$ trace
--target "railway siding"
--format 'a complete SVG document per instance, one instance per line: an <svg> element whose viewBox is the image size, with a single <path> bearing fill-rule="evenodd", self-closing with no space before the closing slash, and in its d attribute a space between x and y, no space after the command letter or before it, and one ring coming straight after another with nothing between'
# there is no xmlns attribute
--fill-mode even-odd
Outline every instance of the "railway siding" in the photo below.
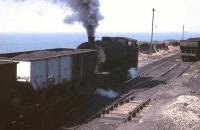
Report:
<svg viewBox="0 0 200 130"><path fill-rule="evenodd" d="M167 58L161 62L157 62L153 64L150 65L151 67L152 68L144 67L147 69L143 69L139 70L139 73L144 75L140 75L139 79L142 79L138 81L140 82L130 81L122 88L126 88L123 91L122 95L113 103L105 108L103 108L100 112L93 116L86 122L82 125L75 128L77 129L77 128L81 130L88 129L92 129L94 128L95 130L106 129L111 130L116 128L118 124L129 121L146 105L149 103L151 97L162 88L162 84L166 84L168 81L176 78L186 71L190 66L193 63L184 63L180 61L178 56L174 54L174 56ZM132 98L131 100L125 101L125 100L129 99ZM151 72L151 68L155 69Z"/></svg>

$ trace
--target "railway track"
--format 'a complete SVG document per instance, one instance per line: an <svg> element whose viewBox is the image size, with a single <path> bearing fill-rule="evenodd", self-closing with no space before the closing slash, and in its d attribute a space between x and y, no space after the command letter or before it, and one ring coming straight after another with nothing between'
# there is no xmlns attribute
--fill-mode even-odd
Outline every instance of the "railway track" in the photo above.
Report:
<svg viewBox="0 0 200 130"><path fill-rule="evenodd" d="M170 56L162 59L149 64L144 66L140 68L139 67L138 73L142 74L140 73L145 72L151 72L152 70L153 69L154 69L160 66L161 65L162 65L168 62L173 61L176 59L179 59L180 58L180 54L177 54Z"/></svg>
<svg viewBox="0 0 200 130"><path fill-rule="evenodd" d="M133 84L138 84L138 83L140 84L144 82L146 82L146 80L151 80L152 78L153 77L157 76L158 78L159 74L161 73L157 71L160 69L162 69L167 67L170 66L171 62L177 63L180 63L179 59L178 61L179 62L175 61L181 57L178 54L174 55L173 55L152 63L148 65L144 66L143 67L138 69L138 77L135 78L137 79L131 79L124 83L126 84L122 85L122 86L126 86L122 88L126 88L125 87L127 88ZM155 71L159 73L156 75L154 72L154 75L152 75L152 71L153 72Z"/></svg>
<svg viewBox="0 0 200 130"><path fill-rule="evenodd" d="M109 125L114 124L125 122L129 121L130 120L144 107L149 104L152 95L156 93L156 92L160 90L158 85L164 83L165 83L170 80L176 78L186 71L190 66L193 63L184 63L178 60L177 59L178 55L176 55L164 59L148 66L151 66L149 67L146 66L140 70L139 71L139 79L136 79L137 81L132 80L125 84L122 90L121 89L122 92L120 96L111 104L105 107L101 110L92 116L82 124L86 124L89 123L93 120L98 120L95 125L101 125L102 123L103 122ZM143 96L145 97L139 99L135 98L138 93L143 93L147 96ZM77 126L71 128L61 127L61 130L71 129L75 129L80 128L81 124Z"/></svg>
<svg viewBox="0 0 200 130"><path fill-rule="evenodd" d="M165 81L166 80L160 80L160 77L166 76L165 75L173 70L173 69L178 68L178 67L181 63L181 61L177 61L178 55L173 55L175 56L172 56L162 59L162 62L160 61L155 62L155 63L150 64L150 67L146 66L145 67L138 70L139 76L135 79L131 80L125 84L122 88L121 92L124 94L132 92L133 87L134 88L134 92L138 87L141 91L141 87L145 88L151 84L153 84L150 82L153 82L159 84Z"/></svg>
<svg viewBox="0 0 200 130"><path fill-rule="evenodd" d="M98 113L93 117L92 118L97 121L95 121L95 125L101 125L105 124L110 125L114 125L127 122L131 120L132 118L136 117L137 113L138 113L145 107L150 103L151 99L149 98L145 100L139 100L135 101L133 96L132 98L128 97L127 98L127 99L121 100L117 103L118 102L114 103L105 109ZM74 127L68 128L62 127L61 130L72 130L80 128L80 126L76 126ZM87 123L89 122L84 122Z"/></svg>

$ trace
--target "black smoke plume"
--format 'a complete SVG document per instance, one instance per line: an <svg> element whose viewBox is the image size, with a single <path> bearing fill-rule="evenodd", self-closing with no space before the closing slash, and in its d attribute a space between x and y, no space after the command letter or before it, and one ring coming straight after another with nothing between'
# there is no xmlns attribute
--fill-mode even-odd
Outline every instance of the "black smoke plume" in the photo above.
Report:
<svg viewBox="0 0 200 130"><path fill-rule="evenodd" d="M99 11L99 7L100 5L98 0L60 0L58 1L63 2L67 5L66 6L71 8L73 12L72 15L66 17L64 20L65 23L71 24L75 22L81 22L85 29L86 29L88 36L94 36L95 34L95 30L98 25L99 25L99 21L103 19L103 17L100 13Z"/></svg>

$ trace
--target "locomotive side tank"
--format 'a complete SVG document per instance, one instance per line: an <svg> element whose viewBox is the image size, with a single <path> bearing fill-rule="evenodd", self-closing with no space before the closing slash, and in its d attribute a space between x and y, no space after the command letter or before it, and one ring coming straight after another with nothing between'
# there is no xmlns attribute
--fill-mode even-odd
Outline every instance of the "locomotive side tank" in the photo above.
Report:
<svg viewBox="0 0 200 130"><path fill-rule="evenodd" d="M121 70L127 70L131 68L137 68L138 60L138 49L137 40L124 37L103 37L102 40L100 40L94 41L94 37L89 37L89 42L84 43L79 46L78 49L96 49L98 57L97 58L97 67L96 67L99 72L111 72Z"/></svg>

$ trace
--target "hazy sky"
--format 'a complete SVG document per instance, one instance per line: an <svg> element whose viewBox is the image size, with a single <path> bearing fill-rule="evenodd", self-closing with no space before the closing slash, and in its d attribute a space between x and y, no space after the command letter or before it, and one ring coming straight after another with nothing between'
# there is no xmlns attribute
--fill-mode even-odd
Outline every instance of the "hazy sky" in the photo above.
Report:
<svg viewBox="0 0 200 130"><path fill-rule="evenodd" d="M156 9L155 16L155 32L181 32L183 23L187 32L191 32L200 31L200 19L199 15L200 11L199 4L200 6L200 0L99 0L101 5L100 10L103 16L104 16L104 20L100 21L100 25L97 29L98 32L150 32L151 28L152 8L154 7ZM62 22L65 17L71 13L70 9L66 8L64 9L60 7L61 5L42 0L27 0L27 2L15 2L15 0L0 0L0 32L85 32L84 28L78 23L71 25L67 25Z"/></svg>

